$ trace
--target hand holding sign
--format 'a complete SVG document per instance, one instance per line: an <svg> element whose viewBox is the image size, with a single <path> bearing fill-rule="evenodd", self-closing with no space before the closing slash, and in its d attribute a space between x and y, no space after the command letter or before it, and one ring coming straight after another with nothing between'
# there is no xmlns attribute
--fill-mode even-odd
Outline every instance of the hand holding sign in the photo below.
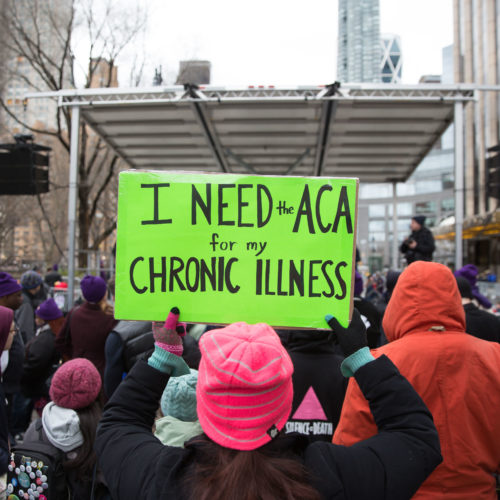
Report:
<svg viewBox="0 0 500 500"><path fill-rule="evenodd" d="M175 307L170 311L164 324L160 322L153 322L153 335L155 340L155 344L162 349L178 356L181 356L183 352L183 345L181 337L186 334L185 323L178 323L179 313L179 308Z"/></svg>
<svg viewBox="0 0 500 500"><path fill-rule="evenodd" d="M357 309L353 309L352 319L347 328L342 327L338 321L332 315L326 315L325 319L336 335L341 348L345 355L347 357L362 348L367 346L367 338L365 325Z"/></svg>

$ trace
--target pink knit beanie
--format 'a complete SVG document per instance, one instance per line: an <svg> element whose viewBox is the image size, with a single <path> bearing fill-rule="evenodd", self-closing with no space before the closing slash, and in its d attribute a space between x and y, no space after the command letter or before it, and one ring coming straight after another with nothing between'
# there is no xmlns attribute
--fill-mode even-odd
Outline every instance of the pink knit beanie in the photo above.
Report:
<svg viewBox="0 0 500 500"><path fill-rule="evenodd" d="M82 358L76 358L63 364L55 373L52 379L49 393L51 398L55 404L61 407L75 410L88 406L97 399L101 388L101 378L99 373L95 367L89 360Z"/></svg>
<svg viewBox="0 0 500 500"><path fill-rule="evenodd" d="M291 411L293 395L292 378L293 366L289 356L274 330L266 324L249 325L241 322L232 324L224 328L207 332L200 339L201 358L197 389L197 411L200 423L207 436L220 445L229 448L241 450L253 450L272 440L285 425Z"/></svg>

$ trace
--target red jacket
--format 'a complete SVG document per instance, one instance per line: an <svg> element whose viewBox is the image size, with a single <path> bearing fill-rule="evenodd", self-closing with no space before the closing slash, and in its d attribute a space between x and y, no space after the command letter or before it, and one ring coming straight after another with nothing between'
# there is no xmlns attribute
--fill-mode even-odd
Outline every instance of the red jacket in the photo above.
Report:
<svg viewBox="0 0 500 500"><path fill-rule="evenodd" d="M482 340L465 333L465 316L455 279L450 270L441 264L419 261L410 265L401 275L385 313L383 327L389 343L373 351L374 356L387 355L411 383L432 412L439 435L444 460L424 483L414 497L420 499L443 498L457 500L497 499L493 473L500 471L500 344ZM350 380L340 420L333 439L333 443L350 445L376 434L377 430L366 401L354 379Z"/></svg>

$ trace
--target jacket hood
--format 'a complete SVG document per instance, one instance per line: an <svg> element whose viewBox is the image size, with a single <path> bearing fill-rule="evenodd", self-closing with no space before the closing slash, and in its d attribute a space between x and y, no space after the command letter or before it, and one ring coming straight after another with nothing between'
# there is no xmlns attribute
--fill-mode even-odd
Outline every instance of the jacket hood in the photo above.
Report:
<svg viewBox="0 0 500 500"><path fill-rule="evenodd" d="M185 422L171 416L166 416L156 421L156 428L155 435L164 445L172 446L183 447L185 442L196 436L203 434L203 430L198 420L191 422Z"/></svg>
<svg viewBox="0 0 500 500"><path fill-rule="evenodd" d="M51 444L65 452L73 450L83 444L83 436L80 429L80 424L78 415L76 411L58 406L54 403L50 402L43 408L42 419L43 428Z"/></svg>
<svg viewBox="0 0 500 500"><path fill-rule="evenodd" d="M440 263L418 261L409 265L402 273L398 280L384 315L383 328L389 342L397 340L408 334L427 331L434 327L443 327L445 331L465 332L465 314L455 278L450 269Z"/></svg>

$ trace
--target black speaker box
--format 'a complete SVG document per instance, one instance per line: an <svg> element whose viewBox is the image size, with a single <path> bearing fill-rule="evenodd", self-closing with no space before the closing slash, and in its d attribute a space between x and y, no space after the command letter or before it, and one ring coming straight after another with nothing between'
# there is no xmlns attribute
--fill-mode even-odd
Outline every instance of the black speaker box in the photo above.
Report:
<svg viewBox="0 0 500 500"><path fill-rule="evenodd" d="M4 153L0 153L0 195L31 195L41 193L45 193L49 191L49 177L48 173L49 157L45 155L26 149L20 149L13 151Z"/></svg>

